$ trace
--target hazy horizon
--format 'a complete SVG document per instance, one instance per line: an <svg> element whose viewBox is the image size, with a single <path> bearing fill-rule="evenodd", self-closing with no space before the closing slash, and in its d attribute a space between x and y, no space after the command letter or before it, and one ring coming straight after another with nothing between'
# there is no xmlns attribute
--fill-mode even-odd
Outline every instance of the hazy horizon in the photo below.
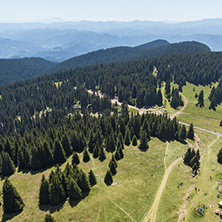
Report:
<svg viewBox="0 0 222 222"><path fill-rule="evenodd" d="M0 14L0 23L10 23L33 22L37 22L45 20L56 19L68 21L132 21L136 20L147 21L155 21L175 23L188 21L192 21L215 18L221 18L221 14L222 2L218 0L211 0L210 2L206 0L197 0L194 2L190 0L184 1L166 0L168 1L158 0L145 0L129 1L123 0L119 1L115 0L111 2L105 2L101 0L96 0L92 1L88 0L79 1L75 0L65 0L61 1L57 0L40 0L37 2L33 2L26 0L22 0L18 1L14 0L11 0L1 3Z"/></svg>

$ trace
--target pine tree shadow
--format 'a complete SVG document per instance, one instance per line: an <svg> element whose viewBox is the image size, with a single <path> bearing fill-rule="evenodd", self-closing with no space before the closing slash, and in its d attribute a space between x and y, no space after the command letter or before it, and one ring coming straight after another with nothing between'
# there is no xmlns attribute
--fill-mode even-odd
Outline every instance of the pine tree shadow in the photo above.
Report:
<svg viewBox="0 0 222 222"><path fill-rule="evenodd" d="M73 201L69 200L69 203L72 208L78 205L79 203L79 201L80 203L82 199L75 201Z"/></svg>
<svg viewBox="0 0 222 222"><path fill-rule="evenodd" d="M145 152L149 149L149 147L147 148L142 148L138 147L140 151Z"/></svg>
<svg viewBox="0 0 222 222"><path fill-rule="evenodd" d="M22 211L20 212L18 212L10 214L6 214L4 213L2 217L1 222L4 222L12 219L16 216L20 214Z"/></svg>
<svg viewBox="0 0 222 222"><path fill-rule="evenodd" d="M184 140L179 140L180 143L184 145L186 145L188 143Z"/></svg>
<svg viewBox="0 0 222 222"><path fill-rule="evenodd" d="M39 209L43 211L49 211L52 215L52 213L60 211L63 207L65 202L65 201L60 204L56 206L48 205L43 205L39 204Z"/></svg>
<svg viewBox="0 0 222 222"><path fill-rule="evenodd" d="M88 193L84 193L82 194L82 198L80 200L74 201L68 200L71 207L74 207L78 205L79 203L80 202L84 199L89 195L89 191Z"/></svg>

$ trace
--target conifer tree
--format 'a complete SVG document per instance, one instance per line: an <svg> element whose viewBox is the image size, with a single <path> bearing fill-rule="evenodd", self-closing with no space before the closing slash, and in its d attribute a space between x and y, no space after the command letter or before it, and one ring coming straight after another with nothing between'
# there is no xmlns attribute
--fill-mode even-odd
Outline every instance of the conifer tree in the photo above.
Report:
<svg viewBox="0 0 222 222"><path fill-rule="evenodd" d="M186 128L184 124L180 129L179 132L179 140L184 141L182 140L186 140L186 137L187 133L186 132Z"/></svg>
<svg viewBox="0 0 222 222"><path fill-rule="evenodd" d="M118 141L122 146L123 150L124 148L123 136L120 132L118 136Z"/></svg>
<svg viewBox="0 0 222 222"><path fill-rule="evenodd" d="M137 146L137 139L135 135L134 135L132 140L132 144L133 146Z"/></svg>
<svg viewBox="0 0 222 222"><path fill-rule="evenodd" d="M146 151L149 147L147 141L147 135L145 131L146 130L144 130L141 135L139 149L143 151Z"/></svg>
<svg viewBox="0 0 222 222"><path fill-rule="evenodd" d="M105 152L103 146L103 144L102 147L100 149L99 155L99 159L102 163L106 158Z"/></svg>
<svg viewBox="0 0 222 222"><path fill-rule="evenodd" d="M93 150L93 158L97 158L99 154L98 147L96 145Z"/></svg>
<svg viewBox="0 0 222 222"><path fill-rule="evenodd" d="M54 162L54 159L53 154L50 147L49 148L49 144L46 142L44 142L43 145L43 156L41 157L43 166L44 167L52 166Z"/></svg>
<svg viewBox="0 0 222 222"><path fill-rule="evenodd" d="M40 189L39 194L39 204L49 204L49 187L48 180L44 178L46 177L43 175L42 177Z"/></svg>
<svg viewBox="0 0 222 222"><path fill-rule="evenodd" d="M162 105L162 94L161 89L159 89L157 95L157 105L160 106Z"/></svg>
<svg viewBox="0 0 222 222"><path fill-rule="evenodd" d="M112 155L112 157L109 163L109 167L111 167L111 163L113 162L115 166L116 169L118 165L114 155Z"/></svg>
<svg viewBox="0 0 222 222"><path fill-rule="evenodd" d="M1 155L2 163L2 175L5 176L9 176L13 174L14 174L15 170L15 166L12 160L11 159L9 154L5 152L1 152L0 155Z"/></svg>
<svg viewBox="0 0 222 222"><path fill-rule="evenodd" d="M184 157L184 164L189 165L190 161L192 158L191 148L189 147L187 150L187 151Z"/></svg>
<svg viewBox="0 0 222 222"><path fill-rule="evenodd" d="M110 136L109 134L106 140L106 150L109 152L114 152L115 150L115 142L113 133L112 132Z"/></svg>
<svg viewBox="0 0 222 222"><path fill-rule="evenodd" d="M60 164L65 162L66 160L66 155L62 146L61 142L57 140L55 141L54 150L54 157L55 163L56 163Z"/></svg>
<svg viewBox="0 0 222 222"><path fill-rule="evenodd" d="M4 149L4 152L8 153L10 156L13 162L15 161L15 150L12 146L11 143L7 137L6 142Z"/></svg>
<svg viewBox="0 0 222 222"><path fill-rule="evenodd" d="M50 215L52 214L47 214L46 213L44 222L56 222L55 219Z"/></svg>
<svg viewBox="0 0 222 222"><path fill-rule="evenodd" d="M71 201L75 201L81 199L82 195L82 192L80 188L77 184L73 179L70 180L69 189L69 198Z"/></svg>
<svg viewBox="0 0 222 222"><path fill-rule="evenodd" d="M90 184L86 174L85 174L83 171L78 179L78 185L80 188L83 194L84 193L89 193L91 188L90 189Z"/></svg>
<svg viewBox="0 0 222 222"><path fill-rule="evenodd" d="M86 148L85 147L83 154L83 162L85 162L85 163L89 161L90 159L89 153L88 152Z"/></svg>
<svg viewBox="0 0 222 222"><path fill-rule="evenodd" d="M50 181L49 188L49 196L50 204L54 206L58 205L63 202L65 201L66 197L62 184L58 176L59 175L54 174L51 179Z"/></svg>
<svg viewBox="0 0 222 222"><path fill-rule="evenodd" d="M63 137L61 142L64 150L66 154L67 158L68 157L72 154L72 149L70 141L67 135L65 134Z"/></svg>
<svg viewBox="0 0 222 222"><path fill-rule="evenodd" d="M121 159L120 153L118 148L115 153L115 158L117 161Z"/></svg>
<svg viewBox="0 0 222 222"><path fill-rule="evenodd" d="M194 134L193 123L191 123L188 131L187 137L190 139L194 140Z"/></svg>
<svg viewBox="0 0 222 222"><path fill-rule="evenodd" d="M92 168L89 173L89 181L91 186L97 185L95 184L97 183L96 178L92 170Z"/></svg>
<svg viewBox="0 0 222 222"><path fill-rule="evenodd" d="M3 209L4 213L10 213L21 212L23 209L25 205L22 199L18 193L16 189L11 183L8 178L6 178L3 185Z"/></svg>
<svg viewBox="0 0 222 222"><path fill-rule="evenodd" d="M74 152L72 158L72 165L74 165L74 164L78 165L80 162L78 155L76 152Z"/></svg>
<svg viewBox="0 0 222 222"><path fill-rule="evenodd" d="M113 176L116 175L117 171L116 168L115 163L111 161L109 165L110 169L110 173L111 172Z"/></svg>
<svg viewBox="0 0 222 222"><path fill-rule="evenodd" d="M123 159L124 157L123 149L121 147L117 149L118 152L120 156L120 159Z"/></svg>
<svg viewBox="0 0 222 222"><path fill-rule="evenodd" d="M104 179L104 183L108 186L112 184L113 181L112 174L109 169L108 171L107 169L107 172Z"/></svg>
<svg viewBox="0 0 222 222"><path fill-rule="evenodd" d="M204 105L204 93L202 89L198 97L198 104L197 102L196 106L200 106L202 108Z"/></svg>
<svg viewBox="0 0 222 222"><path fill-rule="evenodd" d="M126 132L124 140L125 141L125 145L129 146L131 142L129 129L127 129Z"/></svg>

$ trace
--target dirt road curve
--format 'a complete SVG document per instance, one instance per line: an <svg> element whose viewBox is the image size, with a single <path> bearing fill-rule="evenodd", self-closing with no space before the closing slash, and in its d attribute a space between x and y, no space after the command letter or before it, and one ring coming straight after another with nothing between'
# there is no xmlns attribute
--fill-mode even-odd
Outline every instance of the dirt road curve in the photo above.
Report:
<svg viewBox="0 0 222 222"><path fill-rule="evenodd" d="M167 181L169 175L171 171L177 163L179 163L182 159L182 157L181 157L177 159L166 169L166 170L162 181L157 193L155 199L151 208L147 214L146 213L144 220L142 221L146 222L150 219L151 222L155 222L156 220L156 216L159 203L160 199L162 194Z"/></svg>
<svg viewBox="0 0 222 222"><path fill-rule="evenodd" d="M183 111L186 107L188 103L188 101L184 95L182 94L181 94L184 100L184 105L179 111L172 115L171 114L171 119L172 119L176 116L182 113Z"/></svg>

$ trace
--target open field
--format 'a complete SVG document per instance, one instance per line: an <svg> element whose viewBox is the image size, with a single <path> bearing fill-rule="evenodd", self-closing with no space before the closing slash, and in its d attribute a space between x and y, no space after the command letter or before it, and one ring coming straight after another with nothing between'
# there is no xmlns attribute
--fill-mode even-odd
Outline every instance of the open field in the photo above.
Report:
<svg viewBox="0 0 222 222"><path fill-rule="evenodd" d="M117 175L113 177L115 182L119 185L107 187L103 182L103 179L106 172L111 155L107 153L107 159L102 163L97 159L92 159L87 163L81 163L80 166L86 173L92 168L97 178L98 184L94 187L92 189L89 195L77 205L72 207L67 201L57 212L55 208L47 209L52 211L56 221L138 221L142 221L144 215L151 206L155 196L155 194L162 180L164 172L164 155L166 151L167 143L164 143L154 137L149 143L150 149L145 152L140 151L137 147L130 146L125 148L124 152L125 156L124 159L118 162ZM23 212L12 219L11 221L41 221L40 218L44 218L45 211L41 211L38 206L38 192L40 185L42 174L49 175L50 169L46 170L46 171L34 174L29 174L17 173L9 178L15 186L22 197L26 205ZM171 142L168 149L167 164L173 161L174 157L185 149L186 146L175 142ZM82 153L79 158L82 159ZM177 150L174 152L175 146ZM63 168L65 164L61 166Z"/></svg>

